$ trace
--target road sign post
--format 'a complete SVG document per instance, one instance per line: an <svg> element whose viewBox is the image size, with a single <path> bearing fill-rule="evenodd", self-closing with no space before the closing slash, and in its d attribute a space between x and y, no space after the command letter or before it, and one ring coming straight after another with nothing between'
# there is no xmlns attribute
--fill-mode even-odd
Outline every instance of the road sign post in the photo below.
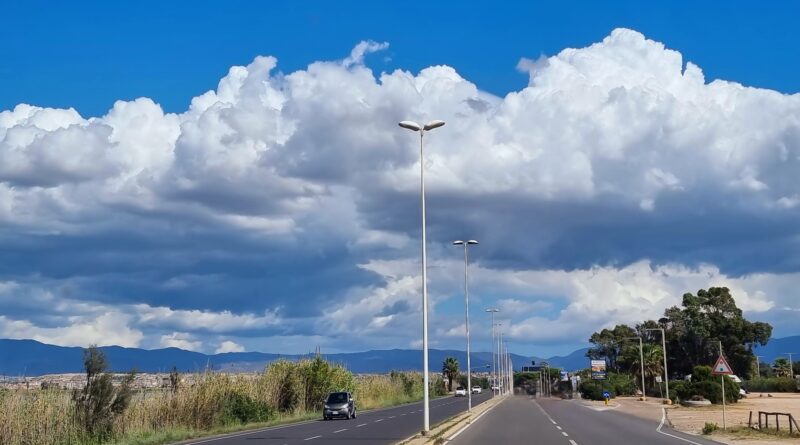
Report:
<svg viewBox="0 0 800 445"><path fill-rule="evenodd" d="M714 375L719 375L721 379L722 394L723 418L723 430L727 429L726 428L726 407L725 392L725 388L724 375L731 375L732 371L730 366L722 355L720 355L715 364L712 373Z"/></svg>

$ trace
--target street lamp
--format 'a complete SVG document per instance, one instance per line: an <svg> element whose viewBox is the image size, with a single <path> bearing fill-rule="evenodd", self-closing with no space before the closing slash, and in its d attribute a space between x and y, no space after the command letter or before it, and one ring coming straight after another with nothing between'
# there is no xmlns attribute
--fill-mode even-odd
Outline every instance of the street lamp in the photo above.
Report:
<svg viewBox="0 0 800 445"><path fill-rule="evenodd" d="M495 340L495 329L494 314L500 310L496 308L489 308L484 311L491 313L492 331L492 378L494 379L494 383L492 386L492 393L494 396L495 386L498 386L497 381L496 365L495 356L496 347ZM498 388L498 396L499 394L499 386Z"/></svg>
<svg viewBox="0 0 800 445"><path fill-rule="evenodd" d="M645 379L644 373L643 350L643 342L641 337L627 337L622 340L639 339L640 353L641 376L642 392L642 401L646 400Z"/></svg>
<svg viewBox="0 0 800 445"><path fill-rule="evenodd" d="M666 403L669 404L671 403L669 392L669 381L667 363L667 355L665 341L665 330L662 328L645 328L645 331L660 331L662 338L662 348L664 367L664 375L666 398Z"/></svg>
<svg viewBox="0 0 800 445"><path fill-rule="evenodd" d="M423 126L411 121L403 121L399 123L400 127L414 131L419 132L420 136L420 187L421 193L422 247L422 286L423 300L422 304L423 314L423 375L424 391L423 396L424 410L423 435L428 435L430 428L429 378L428 341L428 306L427 283L427 263L426 240L426 219L423 144L423 137L426 132L442 126L446 123L440 120L434 120Z"/></svg>
<svg viewBox="0 0 800 445"><path fill-rule="evenodd" d="M463 245L464 251L464 278L465 300L465 325L467 348L466 352L467 358L467 377L468 399L468 411L471 411L472 404L471 399L472 390L471 379L470 342L469 325L469 301L468 278L468 245L477 245L479 241L473 240L469 240L467 241L455 240L452 245Z"/></svg>

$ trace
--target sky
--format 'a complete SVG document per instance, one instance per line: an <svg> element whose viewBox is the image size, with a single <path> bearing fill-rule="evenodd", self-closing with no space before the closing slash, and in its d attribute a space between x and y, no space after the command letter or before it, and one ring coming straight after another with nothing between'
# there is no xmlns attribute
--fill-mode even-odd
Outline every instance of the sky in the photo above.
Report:
<svg viewBox="0 0 800 445"><path fill-rule="evenodd" d="M772 323L777 337L797 335L800 189L796 179L800 160L799 6L775 2L697 6L690 2L512 3L489 9L475 2L443 3L410 9L405 4L344 2L147 2L19 3L6 4L0 20L0 217L0 338L29 338L60 345L114 344L141 348L178 347L203 352L258 351L292 353L421 347L419 167L418 135L396 126L401 119L447 121L425 136L431 347L464 349L463 251L450 245L454 239L479 239L469 252L472 350L490 350L490 322L484 308L495 307L512 352L541 356L564 354L584 345L596 329L657 318L686 292L727 285L748 318Z"/></svg>

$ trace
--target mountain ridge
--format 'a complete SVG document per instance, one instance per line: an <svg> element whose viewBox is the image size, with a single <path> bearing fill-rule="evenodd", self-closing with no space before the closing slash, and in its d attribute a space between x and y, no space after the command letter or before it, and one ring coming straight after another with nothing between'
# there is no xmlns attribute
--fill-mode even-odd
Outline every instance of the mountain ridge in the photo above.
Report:
<svg viewBox="0 0 800 445"><path fill-rule="evenodd" d="M114 346L102 346L112 371L125 372L135 369L140 372L168 372L174 366L181 372L201 371L208 368L236 372L247 372L260 370L269 363L282 358L292 360L313 357L314 353L302 354L281 354L257 352L233 352L214 354L206 354L172 347L152 350ZM13 376L33 376L82 372L82 348L51 345L32 340L0 339L0 375ZM422 350L393 348L385 350L375 350L347 353L321 354L329 361L342 364L355 373L384 373L394 371L422 370ZM430 370L437 371L446 357L453 356L465 367L466 355L465 351L446 349L429 349ZM586 366L585 348L563 357L554 357L547 359L552 366L575 369ZM472 352L471 357L472 368L477 372L491 369L492 352ZM512 360L515 369L530 365L532 361L538 363L545 359L512 354Z"/></svg>
<svg viewBox="0 0 800 445"><path fill-rule="evenodd" d="M210 369L234 372L250 372L260 370L269 363L282 358L293 360L310 357L315 354L281 354L258 352L233 352L214 354L206 354L172 347L152 350L114 346L102 346L112 371L125 372L135 369L141 372L168 372L174 366L182 372L194 372ZM82 348L51 345L32 340L0 339L0 375L13 376L33 376L82 372ZM341 364L356 373L384 373L394 371L422 370L422 350L393 348L389 349L346 353L322 354L327 360ZM564 356L555 356L547 358L512 354L512 361L515 369L544 361L550 362L551 366L574 370L588 367L587 348L582 348ZM767 345L754 347L754 353L761 356L761 362L771 362L789 352L800 354L800 335L771 339ZM442 361L449 356L455 357L464 368L466 363L466 353L460 350L444 349L429 349L429 358L432 371L437 371ZM492 352L472 352L472 369L477 372L491 369Z"/></svg>

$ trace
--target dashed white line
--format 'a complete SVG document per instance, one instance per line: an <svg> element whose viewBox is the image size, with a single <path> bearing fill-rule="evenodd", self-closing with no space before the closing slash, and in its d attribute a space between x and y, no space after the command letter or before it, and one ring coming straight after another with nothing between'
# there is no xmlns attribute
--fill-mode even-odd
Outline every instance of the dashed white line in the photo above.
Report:
<svg viewBox="0 0 800 445"><path fill-rule="evenodd" d="M562 435L566 437L568 437L568 434L567 433L562 431Z"/></svg>
<svg viewBox="0 0 800 445"><path fill-rule="evenodd" d="M569 440L570 444L573 445L578 445L577 442L576 442L573 440Z"/></svg>
<svg viewBox="0 0 800 445"><path fill-rule="evenodd" d="M562 427L561 427L557 425L556 424L556 428L559 430L562 430Z"/></svg>
<svg viewBox="0 0 800 445"><path fill-rule="evenodd" d="M364 424L357 425L356 428L359 428L367 425L367 423L362 423Z"/></svg>
<svg viewBox="0 0 800 445"><path fill-rule="evenodd" d="M347 431L347 428L343 428L345 429L341 429L333 432L335 433L333 434L339 433L345 431Z"/></svg>
<svg viewBox="0 0 800 445"><path fill-rule="evenodd" d="M375 420L375 424L376 423L383 421L385 419L377 419L379 420Z"/></svg>
<svg viewBox="0 0 800 445"><path fill-rule="evenodd" d="M389 419L395 418L397 416L390 416Z"/></svg>
<svg viewBox="0 0 800 445"><path fill-rule="evenodd" d="M316 435L318 436L315 436L304 439L304 441L307 441L322 437L321 435Z"/></svg>

